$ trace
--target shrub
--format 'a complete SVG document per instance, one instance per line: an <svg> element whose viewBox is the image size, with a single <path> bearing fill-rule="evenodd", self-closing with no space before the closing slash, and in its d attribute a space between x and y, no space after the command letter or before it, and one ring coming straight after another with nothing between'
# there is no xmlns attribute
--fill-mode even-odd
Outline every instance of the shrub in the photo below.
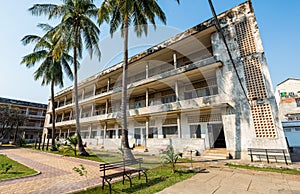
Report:
<svg viewBox="0 0 300 194"><path fill-rule="evenodd" d="M175 173L176 169L175 170L175 166L179 157L182 157L182 153L179 152L175 153L175 151L172 145L168 145L166 150L162 150L161 155L161 159L163 163L170 163L172 167L172 172Z"/></svg>
<svg viewBox="0 0 300 194"><path fill-rule="evenodd" d="M12 168L12 164L6 163L2 163L0 166L1 170L0 168L1 172L1 174L7 174L8 170L10 170Z"/></svg>

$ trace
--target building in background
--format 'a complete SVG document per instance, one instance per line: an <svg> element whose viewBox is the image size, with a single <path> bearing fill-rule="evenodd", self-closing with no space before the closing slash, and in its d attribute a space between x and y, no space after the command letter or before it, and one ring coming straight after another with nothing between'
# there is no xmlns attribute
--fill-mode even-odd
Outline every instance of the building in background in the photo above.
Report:
<svg viewBox="0 0 300 194"><path fill-rule="evenodd" d="M225 149L234 158L249 159L247 148L263 148L288 149L278 115L278 110L264 53L252 4L248 1L223 13L218 16L224 34L236 66L231 61L223 41L217 30L213 19L208 20L138 54L129 59L128 82L128 127L130 144L146 147L149 151L162 149L171 143L178 151L196 150L202 154L205 151L217 148ZM120 122L122 62L79 82L81 135L88 146L97 149L116 149L121 146L121 131ZM64 138L75 133L75 122L74 117L73 88L71 87L56 93L55 98L57 137ZM51 103L50 100L45 123L45 135L51 128Z"/></svg>
<svg viewBox="0 0 300 194"><path fill-rule="evenodd" d="M28 142L33 142L40 135L42 135L43 128L47 109L47 105L45 104L36 103L32 102L24 101L0 97L0 105L5 105L9 107L10 108L14 108L18 109L20 114L24 119L20 126L18 128L18 136L20 136L26 140ZM12 140L16 126L16 123L13 127L13 131L11 131L11 127L6 125L5 128L9 128L9 134L1 141L3 142L7 142Z"/></svg>
<svg viewBox="0 0 300 194"><path fill-rule="evenodd" d="M277 85L276 90L276 98L279 108L279 112L280 118L282 121L282 125L290 147L299 147L300 149L300 79L288 78L282 82Z"/></svg>

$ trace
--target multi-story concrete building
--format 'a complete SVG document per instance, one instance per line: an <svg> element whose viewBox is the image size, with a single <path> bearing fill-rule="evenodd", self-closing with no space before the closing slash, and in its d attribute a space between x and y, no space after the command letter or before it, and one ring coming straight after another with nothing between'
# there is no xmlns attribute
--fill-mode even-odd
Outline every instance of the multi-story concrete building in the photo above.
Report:
<svg viewBox="0 0 300 194"><path fill-rule="evenodd" d="M24 101L0 97L0 105L6 105L12 108L17 108L25 119L21 126L19 126L19 134L29 142L34 141L34 139L38 138L38 135L42 135L45 118L46 113L47 109L47 105L45 104L36 103L32 102ZM13 134L12 133L14 132L10 132L10 137L8 137L7 141L11 139ZM11 126L7 126L5 127L9 127ZM16 126L13 127L16 128Z"/></svg>
<svg viewBox="0 0 300 194"><path fill-rule="evenodd" d="M300 148L300 79L288 78L276 86L276 92L275 94L277 102L279 107L279 111L280 119L282 120L282 124L284 131L285 135L287 138L290 146L292 147L296 147Z"/></svg>
<svg viewBox="0 0 300 194"><path fill-rule="evenodd" d="M247 148L277 148L288 149L278 116L278 111L256 20L251 2L246 2L219 15L218 17L236 67L236 73L223 41L216 28L213 18L206 21L138 54L129 59L128 83L128 126L130 143L145 146L150 150L163 148L171 142L176 149L181 151L195 149L201 153L205 150L218 147L223 147L235 158L247 158ZM108 149L120 147L121 143L120 116L122 63L119 63L79 83L81 132L84 140L90 146ZM73 88L71 87L59 92L55 96L57 116L56 121L56 126L60 137L65 137L75 132L73 93ZM49 103L45 126L45 128L51 129L51 104Z"/></svg>

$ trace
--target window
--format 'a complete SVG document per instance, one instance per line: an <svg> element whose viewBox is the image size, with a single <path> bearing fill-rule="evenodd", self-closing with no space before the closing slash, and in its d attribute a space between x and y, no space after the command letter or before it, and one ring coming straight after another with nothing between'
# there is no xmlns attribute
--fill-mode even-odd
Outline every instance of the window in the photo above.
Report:
<svg viewBox="0 0 300 194"><path fill-rule="evenodd" d="M167 127L163 127L163 134L164 138L177 137L178 137L178 130L177 126L171 126Z"/></svg>
<svg viewBox="0 0 300 194"><path fill-rule="evenodd" d="M300 132L300 127L295 127L295 132Z"/></svg>
<svg viewBox="0 0 300 194"><path fill-rule="evenodd" d="M190 125L190 138L201 138L201 126L199 125Z"/></svg>
<svg viewBox="0 0 300 194"><path fill-rule="evenodd" d="M149 127L148 136L148 138L157 138L158 132L157 127Z"/></svg>
<svg viewBox="0 0 300 194"><path fill-rule="evenodd" d="M284 128L284 131L287 132L291 132L291 128Z"/></svg>
<svg viewBox="0 0 300 194"><path fill-rule="evenodd" d="M299 106L300 108L300 98L296 98L295 100L298 108Z"/></svg>

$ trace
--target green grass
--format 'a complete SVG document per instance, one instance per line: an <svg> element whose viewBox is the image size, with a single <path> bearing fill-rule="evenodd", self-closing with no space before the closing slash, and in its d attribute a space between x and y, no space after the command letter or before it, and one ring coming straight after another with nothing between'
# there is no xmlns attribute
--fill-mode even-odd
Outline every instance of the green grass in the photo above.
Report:
<svg viewBox="0 0 300 194"><path fill-rule="evenodd" d="M44 151L42 150L34 149L34 146L32 145L26 145L26 148L44 152L51 153L60 155L73 157L78 158L89 160L95 161L98 162L102 162L104 161L91 151L86 148L86 151L91 155L87 156L80 156L78 155L78 151L77 149L77 153L76 157L73 151L64 152L62 149L60 149L57 151L46 150L46 146L45 145L45 149ZM50 146L49 147L50 149Z"/></svg>
<svg viewBox="0 0 300 194"><path fill-rule="evenodd" d="M143 176L142 175L140 180L136 177L132 178L132 186L130 189L130 185L128 180L127 178L124 185L122 184L122 180L114 183L112 183L112 193L129 193L144 194L148 194L155 193L164 189L176 183L189 178L196 174L194 173L177 173L173 174L170 166L168 165L164 165L148 170L147 173L148 177L148 181L146 184L145 180L145 177ZM106 183L103 191L101 187L101 186L90 189L76 193L77 194L90 194L109 193L109 188L107 184ZM178 169L181 166L177 166Z"/></svg>
<svg viewBox="0 0 300 194"><path fill-rule="evenodd" d="M36 171L15 161L11 159L4 155L1 155L0 153L0 164L6 164L4 163L12 164L12 167L6 174L0 173L0 180L4 180L5 179L21 177L36 174L34 173L38 173Z"/></svg>
<svg viewBox="0 0 300 194"><path fill-rule="evenodd" d="M259 167L247 165L235 164L227 163L226 166L240 168L254 170L269 172L274 172L287 174L300 175L300 171L295 169L279 168L263 167Z"/></svg>

